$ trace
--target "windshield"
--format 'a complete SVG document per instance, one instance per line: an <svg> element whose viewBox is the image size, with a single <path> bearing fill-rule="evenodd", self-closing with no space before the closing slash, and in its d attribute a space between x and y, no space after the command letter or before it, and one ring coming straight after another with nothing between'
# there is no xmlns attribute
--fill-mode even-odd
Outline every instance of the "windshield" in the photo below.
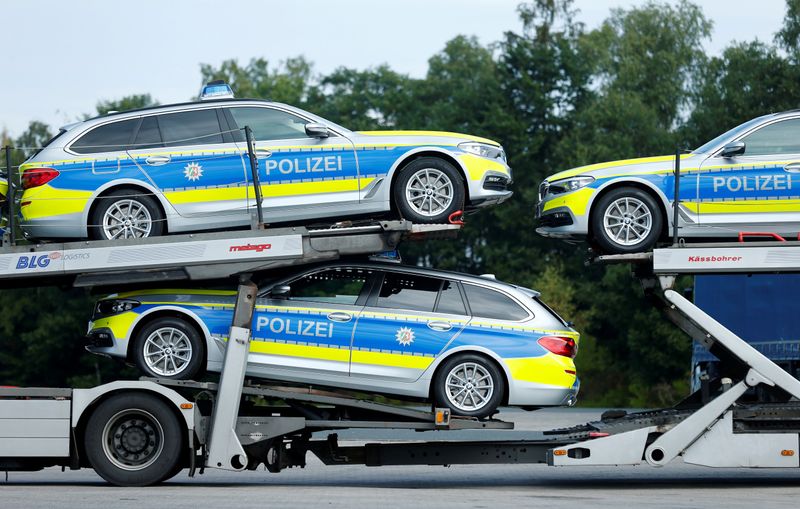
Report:
<svg viewBox="0 0 800 509"><path fill-rule="evenodd" d="M766 116L762 116L748 121L718 136L692 151L692 153L699 154L705 153L711 151L717 146L725 141L733 139L753 126L763 121Z"/></svg>

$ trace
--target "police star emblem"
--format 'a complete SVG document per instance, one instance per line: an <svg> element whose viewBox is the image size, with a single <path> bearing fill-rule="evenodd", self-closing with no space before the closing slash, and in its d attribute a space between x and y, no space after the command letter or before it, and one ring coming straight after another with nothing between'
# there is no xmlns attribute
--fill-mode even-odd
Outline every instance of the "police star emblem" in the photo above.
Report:
<svg viewBox="0 0 800 509"><path fill-rule="evenodd" d="M184 169L184 176L190 181L197 181L203 176L203 172L202 167L197 163L193 162L186 165Z"/></svg>
<svg viewBox="0 0 800 509"><path fill-rule="evenodd" d="M396 338L399 344L403 346L408 346L414 342L415 336L413 330L407 327L401 327L396 334Z"/></svg>

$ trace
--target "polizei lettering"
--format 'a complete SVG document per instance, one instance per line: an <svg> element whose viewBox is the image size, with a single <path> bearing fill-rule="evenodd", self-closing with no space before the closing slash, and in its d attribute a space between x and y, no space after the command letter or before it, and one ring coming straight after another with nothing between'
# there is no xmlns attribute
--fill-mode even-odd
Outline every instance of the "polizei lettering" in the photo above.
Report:
<svg viewBox="0 0 800 509"><path fill-rule="evenodd" d="M280 334L286 336L300 336L318 338L331 338L333 334L333 324L326 321L307 320L301 319L259 316L256 321L256 332L268 332L274 334Z"/></svg>
<svg viewBox="0 0 800 509"><path fill-rule="evenodd" d="M342 171L342 163L341 156L331 156L315 156L303 158L293 158L269 159L266 161L265 170L268 176L276 171L284 175L293 175L315 173L330 173Z"/></svg>
<svg viewBox="0 0 800 509"><path fill-rule="evenodd" d="M792 180L790 175L752 175L748 176L733 176L729 177L717 176L713 177L713 192L716 193L720 191L738 192L757 191L783 191L792 189Z"/></svg>

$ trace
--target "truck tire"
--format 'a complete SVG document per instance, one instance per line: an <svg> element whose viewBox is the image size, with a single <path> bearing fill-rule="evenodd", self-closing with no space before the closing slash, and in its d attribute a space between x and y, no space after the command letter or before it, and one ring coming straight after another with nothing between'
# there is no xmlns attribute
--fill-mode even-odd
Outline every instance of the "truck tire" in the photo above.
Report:
<svg viewBox="0 0 800 509"><path fill-rule="evenodd" d="M434 379L433 396L436 405L449 408L454 415L468 416L482 418L493 414L502 401L505 390L505 381L498 367L484 356L469 353L455 355L444 361L438 369Z"/></svg>
<svg viewBox="0 0 800 509"><path fill-rule="evenodd" d="M153 395L144 393L128 393L114 395L99 405L89 417L84 434L84 444L88 461L94 470L109 483L120 486L146 486L155 484L175 475L185 456L184 427L175 413L164 401Z"/></svg>

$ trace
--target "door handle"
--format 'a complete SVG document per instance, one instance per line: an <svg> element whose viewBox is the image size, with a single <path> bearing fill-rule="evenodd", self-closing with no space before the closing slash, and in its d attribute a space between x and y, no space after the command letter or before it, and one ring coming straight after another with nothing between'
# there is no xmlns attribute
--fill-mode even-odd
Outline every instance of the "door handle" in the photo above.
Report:
<svg viewBox="0 0 800 509"><path fill-rule="evenodd" d="M167 164L171 161L171 157L168 155L157 155L151 156L145 159L146 164L153 166L158 166Z"/></svg>
<svg viewBox="0 0 800 509"><path fill-rule="evenodd" d="M800 173L800 162L793 162L787 164L783 167L784 171L792 173Z"/></svg>
<svg viewBox="0 0 800 509"><path fill-rule="evenodd" d="M265 149L256 149L255 152L255 156L258 158L266 158L270 157L272 154L271 150Z"/></svg>
<svg viewBox="0 0 800 509"><path fill-rule="evenodd" d="M428 327L433 330L445 332L452 329L452 324L448 322L444 321L434 321L426 323Z"/></svg>
<svg viewBox="0 0 800 509"><path fill-rule="evenodd" d="M327 318L332 321L341 322L348 322L352 319L352 315L348 313L344 312L332 312L327 315Z"/></svg>

